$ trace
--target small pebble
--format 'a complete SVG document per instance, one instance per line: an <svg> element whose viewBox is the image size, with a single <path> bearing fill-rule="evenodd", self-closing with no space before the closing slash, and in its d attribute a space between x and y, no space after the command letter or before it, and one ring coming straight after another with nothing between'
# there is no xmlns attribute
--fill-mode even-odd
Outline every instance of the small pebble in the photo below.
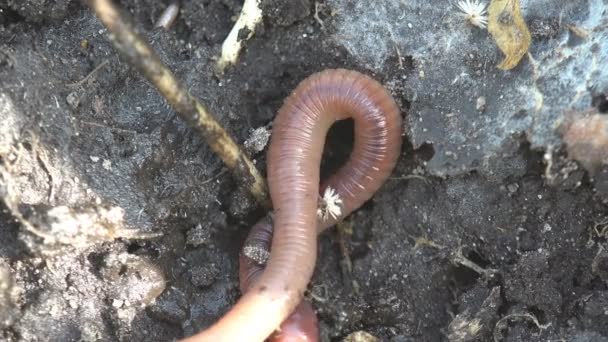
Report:
<svg viewBox="0 0 608 342"><path fill-rule="evenodd" d="M483 96L481 96L477 98L476 105L476 109L481 112L485 111L486 107L486 98Z"/></svg>
<svg viewBox="0 0 608 342"><path fill-rule="evenodd" d="M150 307L150 312L155 318L175 324L180 324L187 320L190 308L188 299L184 293L176 288L170 286Z"/></svg>
<svg viewBox="0 0 608 342"><path fill-rule="evenodd" d="M343 342L379 342L380 340L376 337L364 331L359 331L352 333L344 338Z"/></svg>
<svg viewBox="0 0 608 342"><path fill-rule="evenodd" d="M512 183L507 185L507 189L510 193L514 193L518 190L519 186L517 183Z"/></svg>
<svg viewBox="0 0 608 342"><path fill-rule="evenodd" d="M66 98L66 102L74 109L76 109L79 105L80 100L79 97L76 92L72 92L68 94Z"/></svg>
<svg viewBox="0 0 608 342"><path fill-rule="evenodd" d="M217 277L219 273L219 269L213 264L206 264L208 265L196 266L190 268L192 284L199 287L204 287L212 285Z"/></svg>
<svg viewBox="0 0 608 342"><path fill-rule="evenodd" d="M199 223L194 228L190 229L187 233L187 237L186 244L196 247L205 244L209 242L211 238L211 227L208 225L203 226L203 225Z"/></svg>

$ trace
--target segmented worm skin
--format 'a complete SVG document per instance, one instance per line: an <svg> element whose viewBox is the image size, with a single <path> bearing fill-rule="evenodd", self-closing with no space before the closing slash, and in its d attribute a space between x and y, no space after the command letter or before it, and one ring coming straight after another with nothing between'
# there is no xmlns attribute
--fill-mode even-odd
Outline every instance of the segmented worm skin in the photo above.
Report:
<svg viewBox="0 0 608 342"><path fill-rule="evenodd" d="M299 84L280 109L274 123L268 154L268 184L274 208L274 227L270 256L261 275L249 276L241 270L242 287L246 290L235 306L214 325L185 341L265 341L300 304L316 263L318 232L335 224L372 197L391 173L400 154L402 129L400 111L390 93L380 84L371 78L358 72L341 69L332 69L313 74ZM353 118L355 134L354 145L348 161L339 170L320 185L320 164L326 136L329 129L337 120ZM318 197L328 186L336 190L342 201L341 216L321 222L317 218Z"/></svg>
<svg viewBox="0 0 608 342"><path fill-rule="evenodd" d="M283 322L280 327L267 339L271 342L317 342L319 334L318 329L318 321L311 304L303 300ZM244 245L254 247L260 250L271 251L271 241L273 234L273 226L271 218L265 217L253 226L246 239ZM240 288L242 293L246 293L251 286L255 283L264 270L264 266L258 262L241 253L239 260L239 272Z"/></svg>

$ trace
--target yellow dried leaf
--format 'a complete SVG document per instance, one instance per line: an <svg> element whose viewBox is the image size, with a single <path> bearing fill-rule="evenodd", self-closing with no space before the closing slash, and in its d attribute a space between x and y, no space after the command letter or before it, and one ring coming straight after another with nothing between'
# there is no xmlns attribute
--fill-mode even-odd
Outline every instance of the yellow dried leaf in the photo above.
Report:
<svg viewBox="0 0 608 342"><path fill-rule="evenodd" d="M515 67L527 52L531 42L531 35L521 13L519 0L492 0L488 9L488 30L492 35L497 45L505 55L505 58L497 67L503 70L508 70Z"/></svg>

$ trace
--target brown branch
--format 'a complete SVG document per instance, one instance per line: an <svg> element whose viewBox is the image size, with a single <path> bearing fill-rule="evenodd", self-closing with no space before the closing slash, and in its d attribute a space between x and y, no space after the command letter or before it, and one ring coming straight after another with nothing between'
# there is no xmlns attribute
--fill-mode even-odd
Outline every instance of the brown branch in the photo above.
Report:
<svg viewBox="0 0 608 342"><path fill-rule="evenodd" d="M213 150L233 173L238 182L243 186L247 187L252 194L260 204L266 207L270 207L266 184L264 179L251 161L201 102L194 98L161 61L158 56L140 35L136 33L130 18L114 5L111 0L88 0L89 5L112 34L112 41L114 46L126 59L130 65L144 75L147 80L154 85L172 106L179 116L191 126L199 131Z"/></svg>

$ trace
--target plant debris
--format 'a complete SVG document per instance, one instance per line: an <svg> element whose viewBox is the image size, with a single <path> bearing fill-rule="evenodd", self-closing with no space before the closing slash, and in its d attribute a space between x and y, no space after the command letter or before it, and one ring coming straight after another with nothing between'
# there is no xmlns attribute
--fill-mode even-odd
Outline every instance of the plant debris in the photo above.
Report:
<svg viewBox="0 0 608 342"><path fill-rule="evenodd" d="M488 30L492 35L501 51L505 54L505 58L497 67L503 70L509 70L517 66L522 57L527 53L531 42L531 35L521 13L519 0L492 0L488 9Z"/></svg>

